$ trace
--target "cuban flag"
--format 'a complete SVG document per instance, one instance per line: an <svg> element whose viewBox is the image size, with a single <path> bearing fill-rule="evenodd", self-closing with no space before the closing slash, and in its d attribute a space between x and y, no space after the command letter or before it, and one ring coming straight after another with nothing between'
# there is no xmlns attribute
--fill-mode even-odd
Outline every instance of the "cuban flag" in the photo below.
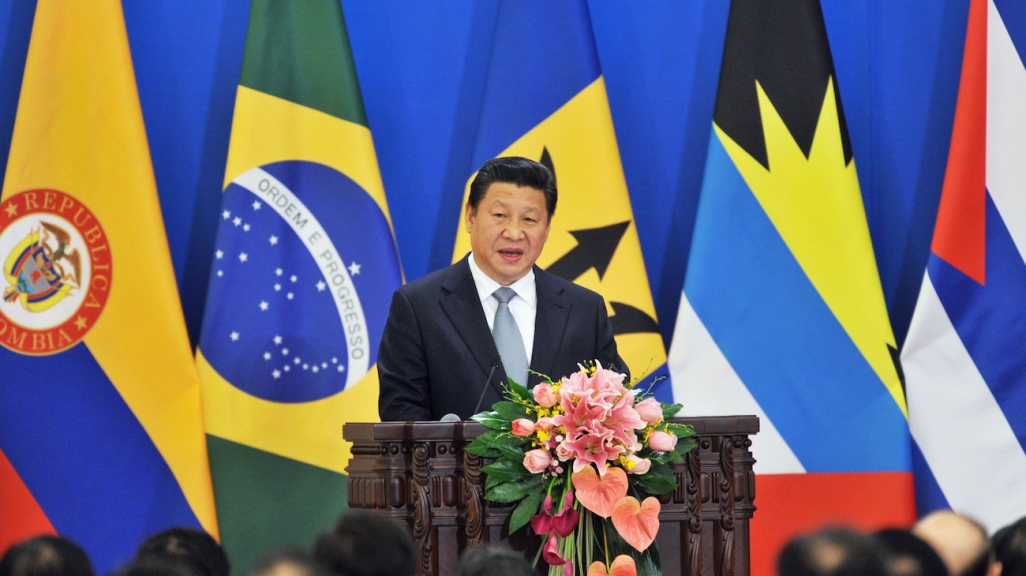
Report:
<svg viewBox="0 0 1026 576"><path fill-rule="evenodd" d="M919 513L948 507L980 520L991 532L1026 514L1026 355L1022 354L1026 337L1026 213L1026 79L1026 4L1007 0L971 0L962 73L948 164L927 270L901 357L906 376L910 428L918 448L915 471Z"/></svg>

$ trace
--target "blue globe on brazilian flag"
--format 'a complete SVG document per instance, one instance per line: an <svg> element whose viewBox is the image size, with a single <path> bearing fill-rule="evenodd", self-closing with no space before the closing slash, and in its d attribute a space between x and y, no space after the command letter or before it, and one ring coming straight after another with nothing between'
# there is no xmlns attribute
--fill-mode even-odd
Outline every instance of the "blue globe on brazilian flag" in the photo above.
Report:
<svg viewBox="0 0 1026 576"><path fill-rule="evenodd" d="M237 94L220 217L197 361L203 388L204 414L221 538L237 569L245 571L262 552L286 545L309 546L319 532L332 525L346 505L348 447L341 438L344 422L377 420L376 355L391 296L403 280L388 208L362 103L340 4L335 0L292 2L252 1L243 66Z"/></svg>

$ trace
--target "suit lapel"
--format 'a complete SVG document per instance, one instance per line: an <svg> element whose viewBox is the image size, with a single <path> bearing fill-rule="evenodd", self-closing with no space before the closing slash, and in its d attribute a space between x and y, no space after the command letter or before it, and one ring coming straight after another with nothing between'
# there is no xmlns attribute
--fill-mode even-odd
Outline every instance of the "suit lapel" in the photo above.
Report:
<svg viewBox="0 0 1026 576"><path fill-rule="evenodd" d="M490 332L467 259L465 258L450 269L442 284L441 305L452 324L485 373L491 372L494 360L499 356ZM492 385L501 393L501 386L496 387L495 383L505 381L504 370L500 362L492 377Z"/></svg>
<svg viewBox="0 0 1026 576"><path fill-rule="evenodd" d="M531 370L556 378L564 376L551 373L565 332L572 304L566 296L563 288L554 281L554 277L536 266L534 270L536 277L537 303L536 322L531 365ZM540 377L532 374L529 379L529 384L533 385L541 381Z"/></svg>

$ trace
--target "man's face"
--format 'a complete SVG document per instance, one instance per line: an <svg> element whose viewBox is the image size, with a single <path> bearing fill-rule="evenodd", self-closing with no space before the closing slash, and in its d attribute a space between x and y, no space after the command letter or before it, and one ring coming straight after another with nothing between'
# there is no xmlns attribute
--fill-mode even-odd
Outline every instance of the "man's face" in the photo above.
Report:
<svg viewBox="0 0 1026 576"><path fill-rule="evenodd" d="M470 235L472 251L476 262L484 273L502 285L507 286L525 276L537 260L548 237L550 220L547 212L544 193L540 190L529 187L519 187L514 183L495 182L490 185L475 212L468 202L465 211L465 226Z"/></svg>

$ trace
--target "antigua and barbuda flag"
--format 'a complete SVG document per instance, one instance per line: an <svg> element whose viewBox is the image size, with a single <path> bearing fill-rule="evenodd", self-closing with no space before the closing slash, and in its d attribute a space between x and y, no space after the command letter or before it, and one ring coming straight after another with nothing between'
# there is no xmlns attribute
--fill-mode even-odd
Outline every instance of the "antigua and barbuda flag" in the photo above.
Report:
<svg viewBox="0 0 1026 576"><path fill-rule="evenodd" d="M653 391L664 401L673 399L665 373L665 347L661 338L616 139L586 2L582 0L563 2L516 2L505 0L499 3L473 158L474 170L493 157L520 156L537 160L554 171L560 196L546 247L536 264L556 275L598 292L605 298L620 354L635 377L646 376L646 382L658 381ZM470 251L470 239L460 218L452 261L460 260ZM464 196L464 206L469 196L470 174Z"/></svg>
<svg viewBox="0 0 1026 576"><path fill-rule="evenodd" d="M182 314L161 215L120 1L73 2L38 0L0 204L0 508L0 553L16 541L42 533L58 533L81 543L101 574L131 559L142 538L175 525L201 528L218 535L201 415L199 383Z"/></svg>
<svg viewBox="0 0 1026 576"><path fill-rule="evenodd" d="M992 532L1022 517L1026 508L1026 363L1022 350L1026 337L1026 173L1023 152L1026 148L1026 6L1005 0L971 0L962 72L947 169L927 269L902 355L906 376L911 432L923 458L914 459L920 513L948 507L979 520Z"/></svg>
<svg viewBox="0 0 1026 576"><path fill-rule="evenodd" d="M236 100L220 220L197 359L203 386L204 411L215 493L224 546L241 572L265 551L291 543L307 548L319 532L333 525L346 504L348 446L341 438L345 421L377 421L377 350L393 291L402 285L401 267L370 132L367 124L340 4L337 0L252 1L243 64Z"/></svg>
<svg viewBox="0 0 1026 576"><path fill-rule="evenodd" d="M899 364L879 279L819 0L732 1L703 184L683 294L669 357L675 398L689 415L757 414L761 431L753 438L758 508L751 525L753 575L772 575L777 551L792 535L831 523L870 528L911 523L915 514L908 425Z"/></svg>

